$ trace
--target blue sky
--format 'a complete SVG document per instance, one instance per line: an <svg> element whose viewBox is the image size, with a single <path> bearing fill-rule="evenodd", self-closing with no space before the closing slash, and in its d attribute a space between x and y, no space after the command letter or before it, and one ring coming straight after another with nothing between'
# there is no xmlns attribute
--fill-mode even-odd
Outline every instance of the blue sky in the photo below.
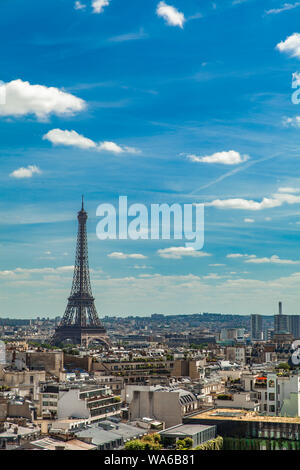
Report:
<svg viewBox="0 0 300 470"><path fill-rule="evenodd" d="M0 192L0 281L1 317L62 316L71 285L77 225L76 214L84 192L88 214L89 249L93 290L99 315L195 313L203 311L247 314L251 313L274 314L281 299L286 313L299 314L300 259L299 240L300 218L300 175L300 104L292 104L292 93L300 87L300 2L275 0L167 0L163 3L156 0L83 0L77 4L72 0L32 1L0 0L1 75L6 102L0 105ZM190 253L169 257L160 250L185 246L181 240L98 240L96 236L96 207L102 203L117 204L119 195L127 195L130 203L205 203L205 257ZM293 73L296 88L292 88Z"/></svg>

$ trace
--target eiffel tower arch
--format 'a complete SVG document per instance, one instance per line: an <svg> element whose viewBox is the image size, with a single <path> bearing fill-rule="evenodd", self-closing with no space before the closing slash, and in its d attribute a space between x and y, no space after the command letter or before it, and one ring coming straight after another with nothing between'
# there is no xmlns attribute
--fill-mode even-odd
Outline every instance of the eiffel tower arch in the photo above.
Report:
<svg viewBox="0 0 300 470"><path fill-rule="evenodd" d="M110 344L106 331L99 318L95 306L91 288L88 258L88 247L86 227L87 217L87 213L84 209L83 197L82 200L82 207L78 214L78 230L76 252L72 287L65 313L50 342L55 345L69 342L87 347L91 341L96 341L108 348Z"/></svg>

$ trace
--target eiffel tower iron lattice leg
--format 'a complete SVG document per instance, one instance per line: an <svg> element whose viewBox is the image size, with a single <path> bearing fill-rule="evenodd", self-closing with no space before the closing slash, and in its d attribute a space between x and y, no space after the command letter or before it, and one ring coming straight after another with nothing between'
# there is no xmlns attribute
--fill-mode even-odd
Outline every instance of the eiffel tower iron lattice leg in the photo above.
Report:
<svg viewBox="0 0 300 470"><path fill-rule="evenodd" d="M87 213L84 209L83 198L82 200L82 207L78 214L78 231L74 271L71 291L66 309L62 319L59 325L56 329L51 341L52 344L59 344L67 341L84 346L88 346L89 342L93 340L97 340L107 347L110 342L105 329L100 320L97 313L91 288L88 258L88 247L86 227L87 217Z"/></svg>

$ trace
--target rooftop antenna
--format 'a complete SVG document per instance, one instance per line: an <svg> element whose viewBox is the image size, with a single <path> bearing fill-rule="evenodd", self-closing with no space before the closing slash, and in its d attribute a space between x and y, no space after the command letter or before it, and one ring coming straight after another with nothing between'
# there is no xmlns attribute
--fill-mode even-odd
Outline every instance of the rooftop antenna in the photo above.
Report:
<svg viewBox="0 0 300 470"><path fill-rule="evenodd" d="M84 197L82 194L82 212L84 209Z"/></svg>

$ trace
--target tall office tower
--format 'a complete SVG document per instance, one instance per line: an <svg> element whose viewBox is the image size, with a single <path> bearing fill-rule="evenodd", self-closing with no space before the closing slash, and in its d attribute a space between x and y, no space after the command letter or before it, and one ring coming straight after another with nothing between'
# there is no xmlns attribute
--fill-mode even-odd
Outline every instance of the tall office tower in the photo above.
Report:
<svg viewBox="0 0 300 470"><path fill-rule="evenodd" d="M256 314L252 314L251 317L251 340L254 341L259 341L263 339L262 317L263 316Z"/></svg>
<svg viewBox="0 0 300 470"><path fill-rule="evenodd" d="M294 338L296 339L300 339L300 315L289 315L289 317L290 331Z"/></svg>
<svg viewBox="0 0 300 470"><path fill-rule="evenodd" d="M274 330L275 334L284 334L291 333L290 316L288 315L283 315L282 312L282 302L279 302L279 314L274 316Z"/></svg>
<svg viewBox="0 0 300 470"><path fill-rule="evenodd" d="M87 346L90 341L98 341L106 346L110 343L104 327L100 321L95 306L90 283L90 278L88 258L88 248L86 228L87 217L82 198L82 207L78 214L78 230L76 254L72 287L71 292L65 312L59 326L55 329L55 333L52 339L52 344L60 344L68 341L72 343Z"/></svg>

